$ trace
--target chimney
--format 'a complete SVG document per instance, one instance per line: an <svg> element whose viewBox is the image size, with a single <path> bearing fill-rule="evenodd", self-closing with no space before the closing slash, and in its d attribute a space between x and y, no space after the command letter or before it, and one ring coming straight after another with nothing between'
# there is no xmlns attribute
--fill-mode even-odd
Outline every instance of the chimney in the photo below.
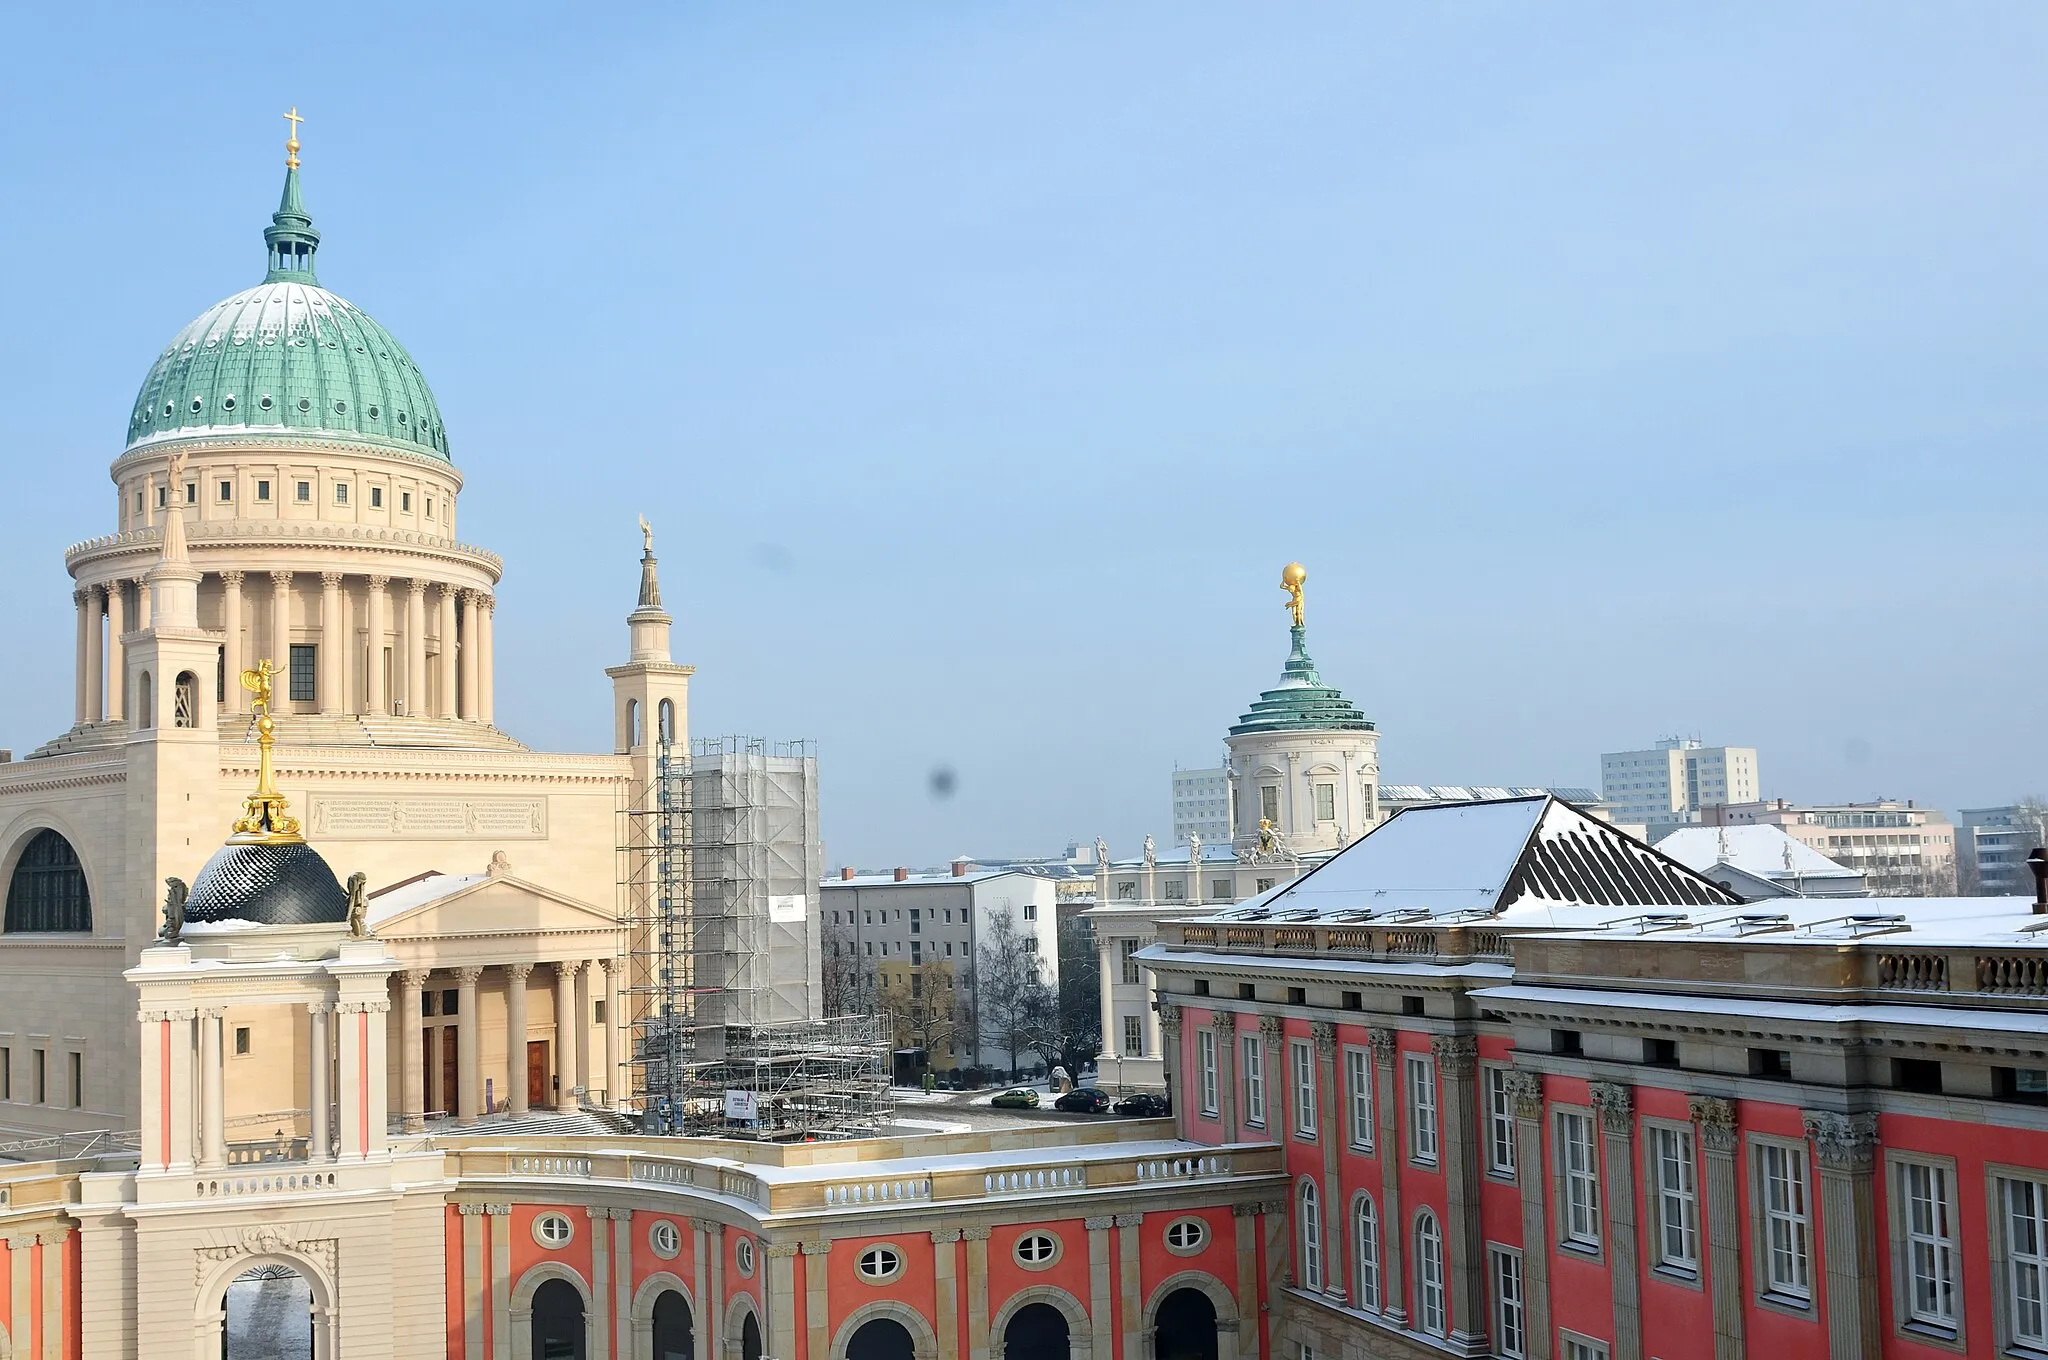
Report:
<svg viewBox="0 0 2048 1360"><path fill-rule="evenodd" d="M2033 914L2048 916L2048 849L2036 846L2025 861L2034 878L2036 887Z"/></svg>
<svg viewBox="0 0 2048 1360"><path fill-rule="evenodd" d="M909 870L905 867L899 866L894 871L894 881L899 882L907 881L909 874Z"/></svg>
<svg viewBox="0 0 2048 1360"><path fill-rule="evenodd" d="M952 860L952 876L956 878L965 877L972 862L969 858L963 857Z"/></svg>
<svg viewBox="0 0 2048 1360"><path fill-rule="evenodd" d="M842 881L849 881L855 878L856 874L856 869L852 866L843 866L841 872L841 877Z"/></svg>

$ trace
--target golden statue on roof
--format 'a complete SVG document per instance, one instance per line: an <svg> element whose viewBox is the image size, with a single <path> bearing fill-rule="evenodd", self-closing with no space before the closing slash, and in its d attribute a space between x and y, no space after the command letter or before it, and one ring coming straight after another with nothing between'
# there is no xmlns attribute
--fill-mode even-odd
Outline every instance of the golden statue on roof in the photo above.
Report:
<svg viewBox="0 0 2048 1360"><path fill-rule="evenodd" d="M1299 562L1292 562L1282 570L1281 587L1288 592L1290 597L1287 607L1291 615L1293 627L1300 628L1304 626L1305 611L1303 585L1306 578L1306 568Z"/></svg>
<svg viewBox="0 0 2048 1360"><path fill-rule="evenodd" d="M259 770L256 790L245 799L244 816L234 824L231 840L242 843L293 843L303 841L299 821L287 813L287 800L276 790L273 760L275 722L270 712L273 699L273 679L280 671L274 660L260 659L255 668L241 672L240 684L252 694L259 751Z"/></svg>

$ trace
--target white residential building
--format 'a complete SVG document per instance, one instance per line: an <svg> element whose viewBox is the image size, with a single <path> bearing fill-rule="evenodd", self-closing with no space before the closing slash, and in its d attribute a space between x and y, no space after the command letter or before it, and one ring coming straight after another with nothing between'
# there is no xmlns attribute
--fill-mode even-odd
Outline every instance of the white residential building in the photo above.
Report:
<svg viewBox="0 0 2048 1360"><path fill-rule="evenodd" d="M1956 824L1958 871L1964 890L1983 896L2007 896L2033 892L2032 879L2025 862L2031 849L2048 843L2048 829L2043 826L2043 811L2039 804L2017 804L1998 807L1961 809Z"/></svg>
<svg viewBox="0 0 2048 1360"><path fill-rule="evenodd" d="M1192 834L1211 844L1226 845L1231 837L1229 768L1225 767L1186 769L1177 767L1172 773L1172 828L1175 843L1185 845Z"/></svg>
<svg viewBox="0 0 2048 1360"><path fill-rule="evenodd" d="M1699 822L1701 808L1716 805L1755 802L1761 798L1757 750L1749 747L1705 747L1697 738L1663 738L1651 749L1602 754L1601 760L1602 800L1611 807L1614 822L1655 828Z"/></svg>

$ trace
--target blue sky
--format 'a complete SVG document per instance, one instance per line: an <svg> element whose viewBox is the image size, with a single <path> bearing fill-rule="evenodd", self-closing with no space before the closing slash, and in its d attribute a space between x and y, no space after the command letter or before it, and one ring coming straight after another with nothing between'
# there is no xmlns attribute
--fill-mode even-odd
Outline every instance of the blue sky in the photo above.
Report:
<svg viewBox="0 0 2048 1360"><path fill-rule="evenodd" d="M679 659L697 664L692 728L819 741L828 859L880 865L1165 834L1171 765L1214 763L1225 727L1277 673L1286 649L1280 565L1306 561L1313 653L1380 726L1387 781L1594 784L1598 754L1678 731L1759 748L1766 793L1804 800L1905 796L1950 808L2048 789L2043 598L2048 10L2033 5L1173 5L135 7L42 6L18 16L0 114L0 369L11 377L0 544L0 743L22 753L70 721L72 621L62 549L113 525L107 469L156 348L207 304L256 280L281 169L282 110L299 106L322 279L402 337L434 385L464 474L464 536L506 557L498 621L499 724L537 746L587 750L607 741L606 664L623 659L640 512L656 522ZM936 766L958 772L950 800L928 792Z"/></svg>

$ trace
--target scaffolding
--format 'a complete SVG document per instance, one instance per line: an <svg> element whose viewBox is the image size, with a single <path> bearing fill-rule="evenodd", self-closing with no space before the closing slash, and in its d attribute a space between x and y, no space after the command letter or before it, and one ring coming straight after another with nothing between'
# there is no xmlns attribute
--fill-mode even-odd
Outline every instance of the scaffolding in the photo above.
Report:
<svg viewBox="0 0 2048 1360"><path fill-rule="evenodd" d="M855 1137L875 1132L891 1117L884 1048L873 1016L821 1017L815 898L818 876L815 759L805 742L770 747L754 737L699 740L685 753L664 740L657 746L652 779L621 809L619 914L631 957L626 996L633 1022L633 1101L648 1132L790 1141Z"/></svg>

